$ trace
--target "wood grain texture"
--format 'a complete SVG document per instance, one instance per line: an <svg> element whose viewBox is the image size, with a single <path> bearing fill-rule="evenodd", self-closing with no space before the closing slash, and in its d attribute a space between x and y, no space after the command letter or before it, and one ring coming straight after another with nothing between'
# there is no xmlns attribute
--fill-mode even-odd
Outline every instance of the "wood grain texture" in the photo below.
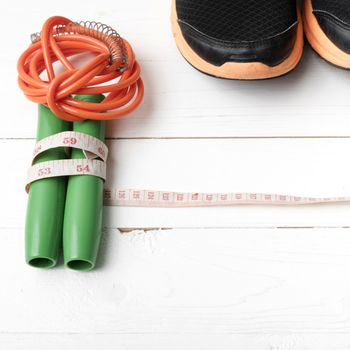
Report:
<svg viewBox="0 0 350 350"><path fill-rule="evenodd" d="M328 334L316 333L317 334L271 335L252 334L250 335L233 335L227 334L213 335L203 334L199 335L187 334L170 334L164 335L154 334L150 335L142 334L120 334L116 335L112 334L68 334L8 335L0 336L0 340L7 350L26 350L30 347L39 350L46 350L48 346L53 350L61 350L63 347L71 349L81 348L84 343L84 348L89 350L97 347L102 350L109 350L112 343L114 347L123 350L137 350L145 348L151 348L155 350L162 350L166 348L171 348L172 344L176 344L177 347L188 350L211 350L220 346L224 348L232 348L233 344L242 349L282 350L347 350L349 347L349 336L342 334L330 337Z"/></svg>
<svg viewBox="0 0 350 350"><path fill-rule="evenodd" d="M105 340L114 336L136 334L170 336L181 335L178 345L192 335L202 335L213 337L220 335L236 344L259 344L283 349L283 345L293 349L314 349L316 345L304 343L304 339L316 334L326 336L329 346L340 337L346 345L350 340L349 302L350 298L350 283L347 277L350 260L350 229L232 229L208 230L170 230L145 233L141 231L122 235L116 230L105 230L99 266L94 272L86 274L75 273L60 267L50 271L38 271L21 264L23 245L21 230L1 230L2 244L0 248L0 254L9 263L0 265L1 277L8 282L1 290L0 308L6 317L0 317L0 339L9 339L12 335L39 337L48 335L48 341L58 335L97 336L89 349L101 339Z"/></svg>

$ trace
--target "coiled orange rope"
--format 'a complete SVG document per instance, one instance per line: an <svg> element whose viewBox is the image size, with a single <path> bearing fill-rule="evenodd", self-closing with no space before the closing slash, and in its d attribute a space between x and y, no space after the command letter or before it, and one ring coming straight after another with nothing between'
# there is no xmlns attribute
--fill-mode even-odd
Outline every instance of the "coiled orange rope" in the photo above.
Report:
<svg viewBox="0 0 350 350"><path fill-rule="evenodd" d="M131 45L125 40L119 38L123 43L128 59L127 68L123 72L120 68L124 62L120 59L111 62L110 44L111 40L108 34L98 33L94 29L82 27L66 18L56 16L48 19L43 26L39 41L32 44L21 56L18 62L19 85L28 99L34 102L46 105L55 115L64 120L73 122L86 119L99 120L109 120L119 118L135 109L141 103L144 93L144 89L140 74L140 67L136 60ZM81 101L72 98L71 94L106 94L104 101L98 104ZM82 53L90 53L95 56L84 66L76 69L67 58ZM65 69L62 73L55 75L53 64L59 60ZM63 33L65 26L74 30L74 25L80 26L78 33ZM40 76L46 69L48 80L43 80Z"/></svg>

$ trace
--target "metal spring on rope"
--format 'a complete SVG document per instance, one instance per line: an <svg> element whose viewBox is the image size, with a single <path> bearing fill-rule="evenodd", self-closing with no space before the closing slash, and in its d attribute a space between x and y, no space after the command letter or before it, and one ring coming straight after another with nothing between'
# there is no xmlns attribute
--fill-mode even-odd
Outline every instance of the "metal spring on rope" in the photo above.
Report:
<svg viewBox="0 0 350 350"><path fill-rule="evenodd" d="M123 62L119 66L118 71L122 72L128 69L128 56L126 48L123 40L116 30L109 26L105 24L99 22L91 21L81 21L79 22L72 22L68 24L64 25L57 25L54 29L53 35L55 36L72 35L76 34L89 36L99 40L105 43L108 48L110 52L110 60L111 64L119 61ZM42 33L38 32L31 34L31 42L35 43L39 41Z"/></svg>

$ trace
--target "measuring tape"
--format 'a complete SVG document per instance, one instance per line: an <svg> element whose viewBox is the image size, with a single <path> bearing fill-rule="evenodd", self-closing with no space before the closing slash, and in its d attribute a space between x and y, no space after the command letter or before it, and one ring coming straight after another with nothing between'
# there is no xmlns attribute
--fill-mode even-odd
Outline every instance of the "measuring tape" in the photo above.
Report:
<svg viewBox="0 0 350 350"><path fill-rule="evenodd" d="M147 190L106 188L104 191L104 205L109 206L142 207L175 208L186 207L196 207L246 205L277 205L288 206L350 202L350 197L317 198L309 197L300 197L285 195L254 193L198 193L159 191ZM46 138L38 142L35 146L33 154L33 161L40 154L50 149L60 147L81 149L85 155L85 159L69 159L49 161L36 164L31 167L28 172L26 190L29 191L30 183L42 179L63 176L86 175L95 176L106 180L106 163L108 155L108 148L103 142L96 138L82 133L69 131L60 133Z"/></svg>
<svg viewBox="0 0 350 350"><path fill-rule="evenodd" d="M105 163L107 161L108 153L108 148L103 142L96 138L86 134L72 131L66 131L68 132L63 132L47 137L36 143L33 153L33 161L40 154L50 149L61 147L66 147L79 149L83 150L84 153L87 159L92 159L98 157L102 159Z"/></svg>
<svg viewBox="0 0 350 350"><path fill-rule="evenodd" d="M253 193L198 193L176 192L157 191L147 190L123 189L105 189L104 194L104 202L106 206L146 207L170 208L191 207L226 206L241 205L277 205L290 206L333 203L350 202L350 197L319 198L305 197L299 197L284 195Z"/></svg>
<svg viewBox="0 0 350 350"><path fill-rule="evenodd" d="M81 149L85 155L85 159L69 159L48 161L35 164L28 170L26 185L26 191L28 192L31 183L41 179L65 176L87 175L99 177L106 180L106 163L108 155L108 148L103 142L96 138L86 134L72 131L69 131L56 134L43 139L36 144L33 153L33 162L38 155L50 149L60 147Z"/></svg>

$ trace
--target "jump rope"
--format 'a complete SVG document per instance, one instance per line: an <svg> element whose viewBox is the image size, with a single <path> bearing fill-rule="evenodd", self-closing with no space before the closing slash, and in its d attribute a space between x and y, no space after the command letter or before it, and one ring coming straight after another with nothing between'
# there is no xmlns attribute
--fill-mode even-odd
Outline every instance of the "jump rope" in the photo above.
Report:
<svg viewBox="0 0 350 350"><path fill-rule="evenodd" d="M101 237L103 205L116 206L157 207L173 208L181 207L220 206L247 204L288 205L300 205L342 202L350 202L350 197L324 198L294 197L286 195L251 193L190 193L129 189L102 189L106 175L107 147L104 143L105 121L121 118L136 109L143 99L144 88L140 73L140 67L130 44L109 26L95 22L73 22L63 17L51 17L44 24L41 32L31 35L32 43L18 60L18 84L27 98L39 105L37 136L37 143L34 149L32 167L28 170L27 189L29 194L25 230L25 251L27 264L35 267L48 268L56 265L63 247L64 262L67 267L80 271L88 271L95 267ZM91 54L93 58L82 67L75 67L71 61L79 54ZM54 66L57 61L64 70L58 74Z"/></svg>
<svg viewBox="0 0 350 350"><path fill-rule="evenodd" d="M25 232L26 262L35 267L47 268L55 266L60 255L63 240L64 262L69 268L82 271L91 270L95 265L102 231L103 185L106 172L107 148L104 143L105 121L119 118L136 109L141 102L144 94L144 89L140 74L140 67L130 44L109 26L94 22L83 22L77 23L63 17L51 17L44 24L40 33L32 35L32 43L19 59L18 63L19 85L28 99L39 104L39 112L37 134L38 143L35 148L32 167L29 172L27 189L29 193ZM91 54L92 57L88 63L78 68L73 65L72 59L80 54ZM58 74L53 65L58 61L64 70ZM67 153L67 147L73 150Z"/></svg>

